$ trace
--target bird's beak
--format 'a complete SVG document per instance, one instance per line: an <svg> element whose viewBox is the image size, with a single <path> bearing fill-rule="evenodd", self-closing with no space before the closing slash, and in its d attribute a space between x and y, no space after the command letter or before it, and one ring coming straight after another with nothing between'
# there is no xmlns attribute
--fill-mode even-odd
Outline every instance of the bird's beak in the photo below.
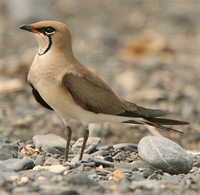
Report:
<svg viewBox="0 0 200 195"><path fill-rule="evenodd" d="M25 24L23 26L22 24L19 28L23 30L29 31L30 32L34 32L39 34L40 33L29 25Z"/></svg>

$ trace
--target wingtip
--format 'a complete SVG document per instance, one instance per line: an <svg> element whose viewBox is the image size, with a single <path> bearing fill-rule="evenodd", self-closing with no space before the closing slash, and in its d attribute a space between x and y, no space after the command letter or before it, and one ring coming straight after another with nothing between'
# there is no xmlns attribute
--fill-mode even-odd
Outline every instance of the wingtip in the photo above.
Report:
<svg viewBox="0 0 200 195"><path fill-rule="evenodd" d="M181 125L189 125L191 123L184 121L180 121Z"/></svg>

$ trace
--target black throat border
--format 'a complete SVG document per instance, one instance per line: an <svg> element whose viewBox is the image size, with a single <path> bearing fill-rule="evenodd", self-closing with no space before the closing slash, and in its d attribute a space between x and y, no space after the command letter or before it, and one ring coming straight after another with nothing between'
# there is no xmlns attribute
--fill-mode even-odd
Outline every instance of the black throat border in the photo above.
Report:
<svg viewBox="0 0 200 195"><path fill-rule="evenodd" d="M40 55L43 55L49 51L52 45L52 40L51 36L48 36L49 40L49 44L47 48L46 48L44 52L40 53L38 52L37 51L38 55L42 56Z"/></svg>

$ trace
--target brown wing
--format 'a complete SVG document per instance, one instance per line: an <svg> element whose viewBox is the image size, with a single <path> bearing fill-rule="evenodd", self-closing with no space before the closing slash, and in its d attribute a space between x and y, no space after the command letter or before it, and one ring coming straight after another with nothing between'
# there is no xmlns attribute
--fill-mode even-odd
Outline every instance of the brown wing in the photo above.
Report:
<svg viewBox="0 0 200 195"><path fill-rule="evenodd" d="M167 114L168 112L160 110L147 109L139 106L133 103L128 102L119 98L99 77L95 77L91 73L90 81L86 76L79 77L81 76L75 76L72 74L66 74L63 78L62 83L72 96L75 102L84 109L95 113L99 113L115 115L129 117L152 117L161 116Z"/></svg>
<svg viewBox="0 0 200 195"><path fill-rule="evenodd" d="M32 84L30 84L32 88L32 93L38 103L39 103L43 106L48 109L53 110L43 99L40 95L38 91L36 90Z"/></svg>
<svg viewBox="0 0 200 195"><path fill-rule="evenodd" d="M101 87L90 82L87 78L83 76L81 77L75 76L72 74L66 74L63 78L62 82L65 87L71 95L76 103L84 109L95 113L100 113L117 115L125 111L126 105L123 104L120 100L115 94L115 93L109 90L107 90Z"/></svg>

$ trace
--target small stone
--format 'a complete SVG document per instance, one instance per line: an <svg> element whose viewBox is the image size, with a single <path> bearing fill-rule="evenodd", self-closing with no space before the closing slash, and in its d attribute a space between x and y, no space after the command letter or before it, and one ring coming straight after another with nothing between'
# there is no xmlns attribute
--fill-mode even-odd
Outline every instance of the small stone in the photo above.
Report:
<svg viewBox="0 0 200 195"><path fill-rule="evenodd" d="M42 166L43 165L45 161L45 157L43 156L37 156L36 160L34 161L35 165L35 166L40 165Z"/></svg>
<svg viewBox="0 0 200 195"><path fill-rule="evenodd" d="M13 158L17 158L18 156L18 145L14 143L6 142L2 143L4 144L0 144L0 160L5 160Z"/></svg>
<svg viewBox="0 0 200 195"><path fill-rule="evenodd" d="M98 149L100 150L110 150L115 148L111 145L107 146L103 146Z"/></svg>
<svg viewBox="0 0 200 195"><path fill-rule="evenodd" d="M72 164L77 164L75 163L79 161L79 159L80 155L76 155L71 161ZM85 154L84 153L82 160L83 161L88 161L88 159L90 156L91 155Z"/></svg>
<svg viewBox="0 0 200 195"><path fill-rule="evenodd" d="M110 156L106 156L106 158L105 156L103 160L109 161L110 162L114 162L114 159Z"/></svg>
<svg viewBox="0 0 200 195"><path fill-rule="evenodd" d="M69 169L73 169L76 168L76 165L71 163L66 163L62 165L69 168Z"/></svg>
<svg viewBox="0 0 200 195"><path fill-rule="evenodd" d="M36 135L33 137L33 141L36 148L40 148L39 149L43 147L43 145L46 145L51 147L54 148L58 149L61 153L64 153L65 152L66 144L66 140L59 136L52 134L49 134L45 135Z"/></svg>
<svg viewBox="0 0 200 195"><path fill-rule="evenodd" d="M138 152L140 157L145 161L146 161L156 168L162 169L162 170L171 174L178 174L183 173L187 174L191 169L193 164L193 160L191 156L186 153L181 146L172 141L168 139L163 137L153 136L148 136L141 139L138 145Z"/></svg>
<svg viewBox="0 0 200 195"><path fill-rule="evenodd" d="M127 163L122 161L118 163L115 162L113 163L116 169L123 168L128 170L132 170L133 169L133 165L132 167L131 163Z"/></svg>
<svg viewBox="0 0 200 195"><path fill-rule="evenodd" d="M74 174L66 175L64 178L64 179L68 184L77 185L82 185L87 186L89 187L98 185L98 183L88 178L85 174L81 173L76 174L76 173Z"/></svg>
<svg viewBox="0 0 200 195"><path fill-rule="evenodd" d="M113 145L114 150L115 149L118 149L126 151L131 151L132 152L137 150L137 144L127 143L121 143L123 144L119 144Z"/></svg>
<svg viewBox="0 0 200 195"><path fill-rule="evenodd" d="M126 159L126 154L123 150L122 152L117 153L113 158L115 161L121 161Z"/></svg>
<svg viewBox="0 0 200 195"><path fill-rule="evenodd" d="M154 179L158 180L158 178L156 174L154 173L152 174L147 178L153 180Z"/></svg>
<svg viewBox="0 0 200 195"><path fill-rule="evenodd" d="M143 173L143 177L146 178L147 178L153 174L154 172L154 170L150 168L145 168L147 169L144 169Z"/></svg>
<svg viewBox="0 0 200 195"><path fill-rule="evenodd" d="M86 153L91 154L97 151L96 147L99 145L97 144L93 145L90 145L85 152Z"/></svg>
<svg viewBox="0 0 200 195"><path fill-rule="evenodd" d="M60 154L61 156L61 152L58 150L54 148L47 145L43 145L41 149L43 151L47 153L54 154Z"/></svg>
<svg viewBox="0 0 200 195"><path fill-rule="evenodd" d="M104 167L109 167L113 168L114 166L115 165L107 161L102 160L95 158L89 157L88 160L92 162L95 162L95 166L98 167L101 165Z"/></svg>
<svg viewBox="0 0 200 195"><path fill-rule="evenodd" d="M100 150L95 152L91 155L92 157L100 155L101 156L106 156L110 153L109 152L104 150Z"/></svg>
<svg viewBox="0 0 200 195"><path fill-rule="evenodd" d="M113 174L113 178L117 183L119 180L119 179L127 177L121 172L119 171L114 171Z"/></svg>
<svg viewBox="0 0 200 195"><path fill-rule="evenodd" d="M129 164L132 166L132 170L134 171L138 171L140 169L145 170L143 169L149 168L153 168L149 163L145 161L139 160L140 161L135 161Z"/></svg>
<svg viewBox="0 0 200 195"><path fill-rule="evenodd" d="M52 157L48 157L44 163L44 166L56 165L60 165L60 164L59 160Z"/></svg>
<svg viewBox="0 0 200 195"><path fill-rule="evenodd" d="M33 168L35 165L34 166L34 161L30 159L26 158L24 159L9 159L4 161L0 161L0 163L4 165L8 168L13 169L11 170L18 171L25 170Z"/></svg>
<svg viewBox="0 0 200 195"><path fill-rule="evenodd" d="M100 138L96 137L89 137L87 141L85 150L87 151L90 146L90 150L92 150L96 149L96 147L100 144L101 140ZM83 142L83 138L79 138L72 147L72 151L76 153L79 153L81 149Z"/></svg>
<svg viewBox="0 0 200 195"><path fill-rule="evenodd" d="M44 171L48 171L49 170L49 166L45 166L37 165L39 166L36 166L32 169L35 171L39 171L37 172Z"/></svg>
<svg viewBox="0 0 200 195"><path fill-rule="evenodd" d="M60 174L67 170L67 168L65 166L61 165L52 165L50 166L49 167L49 171L54 172Z"/></svg>

